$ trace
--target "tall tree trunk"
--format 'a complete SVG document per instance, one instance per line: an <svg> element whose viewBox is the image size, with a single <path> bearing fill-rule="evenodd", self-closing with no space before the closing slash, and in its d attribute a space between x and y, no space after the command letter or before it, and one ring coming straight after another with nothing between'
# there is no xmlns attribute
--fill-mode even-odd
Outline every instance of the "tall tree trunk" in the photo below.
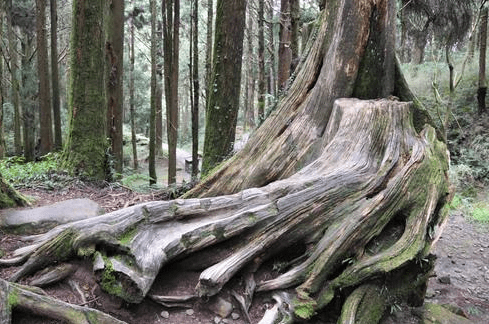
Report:
<svg viewBox="0 0 489 324"><path fill-rule="evenodd" d="M163 0L162 5L163 27L164 64L165 94L167 118L168 154L168 184L172 184L176 183L176 151L178 138L179 104L178 92L179 60L179 52L180 6L180 0Z"/></svg>
<svg viewBox="0 0 489 324"><path fill-rule="evenodd" d="M213 22L213 18L214 14L213 9L213 0L207 0L207 24L206 43L206 47L205 70L205 94L206 106L209 99L209 93L213 88L210 82L212 75L212 54Z"/></svg>
<svg viewBox="0 0 489 324"><path fill-rule="evenodd" d="M5 4L7 20L7 30L9 46L10 59L11 85L11 96L14 112L14 151L16 155L21 155L22 153L21 121L20 102L20 82L18 74L18 40L14 32L14 28L12 24L12 0L6 0Z"/></svg>
<svg viewBox="0 0 489 324"><path fill-rule="evenodd" d="M35 120L36 113L35 112L36 102L32 99L36 97L36 92L37 84L32 79L32 75L34 75L34 67L32 62L33 50L33 42L32 35L25 31L21 46L22 50L21 63L22 61L21 76L22 100L21 100L23 109L22 113L23 127L24 156L27 161L34 161L37 153L35 152L36 146L35 133L36 129Z"/></svg>
<svg viewBox="0 0 489 324"><path fill-rule="evenodd" d="M279 90L284 90L286 86L287 81L290 75L290 69L292 61L291 36L291 30L290 7L290 0L281 0L280 13L280 34L279 38L278 59L278 75L277 79L278 85Z"/></svg>
<svg viewBox="0 0 489 324"><path fill-rule="evenodd" d="M3 126L4 121L3 117L4 113L3 106L5 97L4 86L3 77L4 79L4 55L1 55L0 58L0 159L3 159L5 156L5 145L4 128L4 124ZM5 4L3 1L0 5L0 39L3 39L4 31L4 18Z"/></svg>
<svg viewBox="0 0 489 324"><path fill-rule="evenodd" d="M254 24L252 12L250 4L248 5L247 16L247 52L245 90L244 104L245 110L245 120L244 127L246 131L246 125L252 130L256 127L255 116L255 93L256 75L254 67L255 65L254 57L255 57L253 41L254 37Z"/></svg>
<svg viewBox="0 0 489 324"><path fill-rule="evenodd" d="M477 94L478 102L478 111L479 115L480 115L486 112L486 102L485 104L487 90L486 71L486 62L487 40L487 35L488 13L488 9L484 8L481 15L480 30L480 42L479 65L479 86Z"/></svg>
<svg viewBox="0 0 489 324"><path fill-rule="evenodd" d="M192 67L193 93L192 116L192 171L191 173L193 181L197 179L199 171L199 157L198 153L199 139L199 94L200 90L199 77L199 62L198 33L199 12L198 9L199 4L198 0L194 0L193 5L192 21L193 45L193 60Z"/></svg>
<svg viewBox="0 0 489 324"><path fill-rule="evenodd" d="M71 43L69 99L70 123L67 141L64 152L65 166L76 173L93 179L102 180L106 179L106 151L109 145L107 141L107 114L106 110L107 104L105 93L105 72L103 68L105 61L104 16L105 0L93 0L89 1L73 0L73 17L71 35Z"/></svg>
<svg viewBox="0 0 489 324"><path fill-rule="evenodd" d="M276 100L275 99L277 91L277 82L276 78L278 75L276 68L276 53L274 31L274 23L273 25L274 17L273 12L274 4L274 0L268 0L266 8L267 14L268 43L269 65L267 70L268 90L269 98L268 106L272 105L272 100Z"/></svg>
<svg viewBox="0 0 489 324"><path fill-rule="evenodd" d="M232 152L234 143L240 94L242 60L246 4L246 0L233 0L229 1L217 0L217 6L213 61L213 73L211 81L212 89L209 94L207 105L206 125L202 169L203 174L207 173Z"/></svg>
<svg viewBox="0 0 489 324"><path fill-rule="evenodd" d="M265 117L266 93L265 72L265 46L264 23L265 18L264 9L264 0L258 0L258 61L258 115L259 123L261 124Z"/></svg>
<svg viewBox="0 0 489 324"><path fill-rule="evenodd" d="M300 4L299 0L289 0L290 6L290 11L291 41L290 45L291 51L291 74L294 72L299 62L300 50L299 42L300 30Z"/></svg>
<svg viewBox="0 0 489 324"><path fill-rule="evenodd" d="M162 109L163 89L163 51L162 36L163 38L162 24L161 20L158 20L157 31L156 37L157 37L157 68L156 72L157 74L156 97L156 112L155 131L156 137L155 148L155 152L156 158L162 157L163 153L162 144L163 146L163 113Z"/></svg>
<svg viewBox="0 0 489 324"><path fill-rule="evenodd" d="M36 19L37 49L37 56L39 83L40 132L41 143L40 148L41 155L44 155L52 151L53 147L53 132L51 98L49 78L49 70L48 55L46 33L46 0L36 0Z"/></svg>
<svg viewBox="0 0 489 324"><path fill-rule="evenodd" d="M121 174L123 167L123 61L124 49L123 45L124 41L124 0L112 0L105 5L107 5L106 36L105 48L106 52L106 85L107 107L107 133L111 143L111 150L113 162L113 167L115 172Z"/></svg>
<svg viewBox="0 0 489 324"><path fill-rule="evenodd" d="M135 56L134 49L135 51L134 40L135 36L134 31L134 16L131 16L129 21L130 27L130 42L129 47L130 59L130 65L129 90L129 94L130 114L131 134L131 138L133 157L133 166L134 170L138 170L137 142L136 140L135 117L135 95L134 74Z"/></svg>
<svg viewBox="0 0 489 324"><path fill-rule="evenodd" d="M156 118L157 82L157 59L156 55L158 46L156 34L156 0L150 0L151 24L151 76L150 87L151 91L150 106L149 137L149 178L150 176L149 184L152 185L157 183L156 166L155 162L156 158Z"/></svg>
<svg viewBox="0 0 489 324"><path fill-rule="evenodd" d="M58 41L57 24L58 20L57 11L57 0L50 0L50 10L51 32L51 75L52 97L53 114L54 130L54 149L58 151L62 150L62 137L61 122L60 99L59 79L58 64L58 51L57 47Z"/></svg>

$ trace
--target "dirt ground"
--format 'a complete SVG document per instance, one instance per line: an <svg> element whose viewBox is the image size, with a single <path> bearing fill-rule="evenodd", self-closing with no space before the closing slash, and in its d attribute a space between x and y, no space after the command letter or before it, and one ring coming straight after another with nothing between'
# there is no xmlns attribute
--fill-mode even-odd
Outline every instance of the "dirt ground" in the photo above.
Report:
<svg viewBox="0 0 489 324"><path fill-rule="evenodd" d="M430 279L426 301L442 304L451 304L459 307L461 313L475 323L489 323L489 227L470 222L460 212L453 212L442 236L438 242L434 252L438 257L434 276ZM234 299L225 293L223 298L234 304L233 315L223 320L209 309L209 304L214 304L214 300L194 303L191 307L167 308L147 298L139 305L129 305L103 292L94 278L89 261L75 260L76 271L68 279L45 289L46 293L67 302L91 307L99 309L129 323L155 324L159 323L174 324L186 323L193 324L208 324L215 323L244 324L246 322ZM124 188L107 186L101 187L83 184L77 184L59 191L21 190L24 194L36 199L34 206L48 205L58 201L75 198L89 198L97 202L107 211L123 208L140 202L168 198L165 192L157 192L149 194L138 194ZM161 295L187 295L192 294L200 273L174 267L167 269L163 269L155 281L150 294ZM384 324L397 323L420 323L416 311L399 304L384 319ZM63 323L59 321L37 317L21 311L14 311L12 324L28 324ZM267 308L274 305L270 295L258 295L255 299L256 306L250 315L253 322L257 323ZM7 252L23 245L22 238L0 232L0 250ZM315 324L336 323L326 314L319 314L308 323ZM7 278L14 272L15 268L0 268L0 278ZM81 287L78 291L75 286Z"/></svg>

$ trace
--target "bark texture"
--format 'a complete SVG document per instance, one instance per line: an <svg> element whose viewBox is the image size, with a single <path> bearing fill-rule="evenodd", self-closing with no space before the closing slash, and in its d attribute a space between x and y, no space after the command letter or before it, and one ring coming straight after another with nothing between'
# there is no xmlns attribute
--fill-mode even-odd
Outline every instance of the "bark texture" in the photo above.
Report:
<svg viewBox="0 0 489 324"><path fill-rule="evenodd" d="M288 177L321 155L324 143L324 133L336 98L358 96L364 99L387 97L393 95L407 101L414 99L396 65L394 46L394 30L395 4L391 1L353 1L344 0L328 3L320 16L306 49L308 57L302 62L292 84L271 114L257 131L253 133L246 147L230 159L186 196L213 196L240 191L246 188L263 186L276 180ZM413 108L417 110L414 115L416 128L419 132L429 118L417 101Z"/></svg>
<svg viewBox="0 0 489 324"><path fill-rule="evenodd" d="M104 66L105 62L105 43L103 17L105 1L99 0L87 2L75 0L73 4L73 21L71 34L70 83L69 97L70 123L67 142L64 152L66 166L78 174L100 180L106 179L106 151L108 147L106 126L107 112L106 107Z"/></svg>
<svg viewBox="0 0 489 324"><path fill-rule="evenodd" d="M218 0L216 18L212 76L209 86L206 119L206 129L203 153L202 171L204 175L226 158L232 152L235 136L240 94L243 45L245 21L246 0L234 0L228 1Z"/></svg>

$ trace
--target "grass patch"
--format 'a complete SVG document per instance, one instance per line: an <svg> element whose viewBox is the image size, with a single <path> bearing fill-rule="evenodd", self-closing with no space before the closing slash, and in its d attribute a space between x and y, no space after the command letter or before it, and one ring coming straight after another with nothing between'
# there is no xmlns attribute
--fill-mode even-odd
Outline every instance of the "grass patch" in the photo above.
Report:
<svg viewBox="0 0 489 324"><path fill-rule="evenodd" d="M470 216L477 222L489 224L489 204L486 202L479 202L473 206Z"/></svg>

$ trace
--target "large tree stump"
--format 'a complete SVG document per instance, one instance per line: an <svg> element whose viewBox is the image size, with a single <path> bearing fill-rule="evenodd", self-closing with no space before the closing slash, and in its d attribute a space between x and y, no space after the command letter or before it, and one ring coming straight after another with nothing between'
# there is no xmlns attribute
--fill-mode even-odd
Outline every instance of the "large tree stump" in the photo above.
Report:
<svg viewBox="0 0 489 324"><path fill-rule="evenodd" d="M309 252L289 267L285 273L271 280L257 283L257 291L280 290L295 287L292 309L296 308L296 315L307 318L326 305L336 296L342 298L351 293L345 304L344 317L350 319L357 313L364 317L364 302L373 300L362 296L384 291L375 302L380 311L397 295L405 299L417 294L422 296L429 265L428 253L446 217L445 205L448 195L448 154L445 144L437 140L435 130L429 125L419 134L412 124L411 103L388 100L338 99L335 104L322 144L323 152L315 160L287 179L276 181L261 188L247 189L238 193L219 197L146 203L103 215L59 226L44 234L32 237L32 245L17 250L11 256L15 259L27 259L26 264L10 279L15 281L53 262L78 256L94 256L94 270L101 273L101 284L104 289L133 303L139 302L144 298L161 268L173 260L235 237L234 246L228 247L228 256L202 271L196 290L198 296L216 295L234 275L258 259L265 260L291 246L301 243L309 245ZM402 277L413 277L408 281L398 280Z"/></svg>

